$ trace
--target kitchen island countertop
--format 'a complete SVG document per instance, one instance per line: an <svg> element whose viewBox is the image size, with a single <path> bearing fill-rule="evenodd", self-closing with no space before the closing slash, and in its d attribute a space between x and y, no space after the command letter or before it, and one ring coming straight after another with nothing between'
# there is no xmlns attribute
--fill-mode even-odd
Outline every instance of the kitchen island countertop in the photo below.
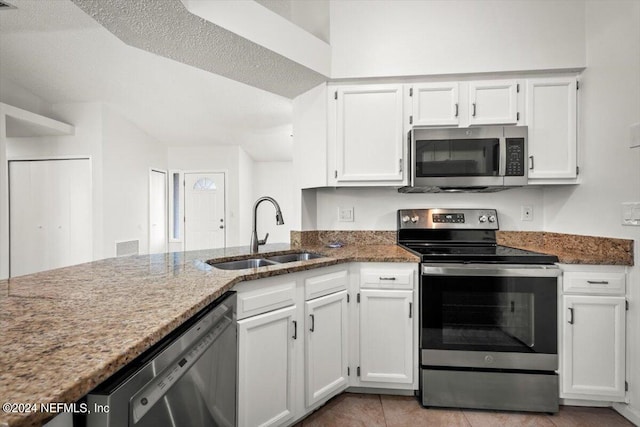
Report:
<svg viewBox="0 0 640 427"><path fill-rule="evenodd" d="M57 402L75 402L196 313L239 282L348 262L419 262L419 258L394 244L362 245L348 245L337 250L315 245L304 247L305 251L320 253L326 257L259 268L231 271L211 268L203 261L212 259L223 261L246 258L250 255L247 247L171 253L106 259L0 281L0 402L39 404ZM51 414L37 412L0 413L0 426L38 426L49 418ZM261 247L260 257L267 252L271 255L302 251L287 244L275 244Z"/></svg>

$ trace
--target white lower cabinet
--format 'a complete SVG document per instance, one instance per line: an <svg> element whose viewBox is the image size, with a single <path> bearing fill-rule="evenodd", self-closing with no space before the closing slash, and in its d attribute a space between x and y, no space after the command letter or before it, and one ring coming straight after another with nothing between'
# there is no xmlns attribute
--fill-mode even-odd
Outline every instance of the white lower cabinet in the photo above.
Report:
<svg viewBox="0 0 640 427"><path fill-rule="evenodd" d="M238 352L239 356L238 373L238 426L276 426L285 424L294 417L294 397L291 381L295 367L293 355L294 339L294 329L293 324L297 309L296 305L251 317L238 321Z"/></svg>
<svg viewBox="0 0 640 427"><path fill-rule="evenodd" d="M418 386L418 353L417 344L418 340L417 297L417 264L372 263L354 264L353 272L358 278L355 312L354 342L351 347L353 352L352 365L356 367L356 375L352 377L351 385L359 387L385 388L400 390L415 390Z"/></svg>
<svg viewBox="0 0 640 427"><path fill-rule="evenodd" d="M568 399L594 400L613 402L620 402L625 400L626 307L625 288L625 273L618 270L608 271L602 268L592 268L581 271L565 271L563 279L563 290L560 320L561 348L561 388L560 397Z"/></svg>
<svg viewBox="0 0 640 427"><path fill-rule="evenodd" d="M289 425L346 388L348 384L348 321L347 292L349 276L347 266L334 266L309 271L290 274L240 283L234 287L238 294L238 427Z"/></svg>
<svg viewBox="0 0 640 427"><path fill-rule="evenodd" d="M413 352L414 343L413 338L413 291L407 290L400 290L360 289L360 358L359 373L361 382L396 383L413 383L413 365L414 361Z"/></svg>
<svg viewBox="0 0 640 427"><path fill-rule="evenodd" d="M344 389L348 384L347 370L348 366L348 356L347 351L348 339L347 290L338 292L305 302L305 327L306 397L306 406L309 407L331 396Z"/></svg>
<svg viewBox="0 0 640 427"><path fill-rule="evenodd" d="M234 287L238 294L238 427L291 425L350 386L412 390L417 388L417 325L415 312L417 264L371 263L333 266L240 283ZM360 289L360 276L370 288Z"/></svg>

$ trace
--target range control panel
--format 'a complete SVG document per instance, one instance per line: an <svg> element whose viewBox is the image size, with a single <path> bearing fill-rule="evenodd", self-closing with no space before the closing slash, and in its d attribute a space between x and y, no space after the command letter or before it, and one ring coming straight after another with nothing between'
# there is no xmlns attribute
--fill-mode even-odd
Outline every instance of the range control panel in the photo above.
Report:
<svg viewBox="0 0 640 427"><path fill-rule="evenodd" d="M406 209L398 211L398 229L432 229L436 228L451 229L472 229L495 230L499 230L497 211L494 209L452 209Z"/></svg>

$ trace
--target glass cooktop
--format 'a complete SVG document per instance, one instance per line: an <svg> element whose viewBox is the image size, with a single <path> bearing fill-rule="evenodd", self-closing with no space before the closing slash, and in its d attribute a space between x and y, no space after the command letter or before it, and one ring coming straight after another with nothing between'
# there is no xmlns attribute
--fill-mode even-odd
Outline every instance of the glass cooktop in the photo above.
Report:
<svg viewBox="0 0 640 427"><path fill-rule="evenodd" d="M530 251L498 245L477 245L473 246L461 245L424 245L417 244L413 245L402 245L420 256L423 262L472 262L495 263L530 264L552 264L558 261L557 256Z"/></svg>

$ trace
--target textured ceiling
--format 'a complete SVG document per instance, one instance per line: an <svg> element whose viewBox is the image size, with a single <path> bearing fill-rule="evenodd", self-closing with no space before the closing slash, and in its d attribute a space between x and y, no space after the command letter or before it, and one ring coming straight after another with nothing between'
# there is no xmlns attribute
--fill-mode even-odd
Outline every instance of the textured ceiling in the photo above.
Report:
<svg viewBox="0 0 640 427"><path fill-rule="evenodd" d="M292 143L291 133L292 103L289 99L125 44L90 17L69 0L11 0L17 9L0 12L0 77L25 88L50 104L73 102L100 102L105 103L162 143L173 146L238 145L245 149L254 159L262 161L282 161L291 159ZM3 93L0 85L0 100Z"/></svg>
<svg viewBox="0 0 640 427"><path fill-rule="evenodd" d="M292 98L327 80L324 76L291 60L197 16L189 12L179 0L71 0L102 25L127 44L273 93Z"/></svg>

